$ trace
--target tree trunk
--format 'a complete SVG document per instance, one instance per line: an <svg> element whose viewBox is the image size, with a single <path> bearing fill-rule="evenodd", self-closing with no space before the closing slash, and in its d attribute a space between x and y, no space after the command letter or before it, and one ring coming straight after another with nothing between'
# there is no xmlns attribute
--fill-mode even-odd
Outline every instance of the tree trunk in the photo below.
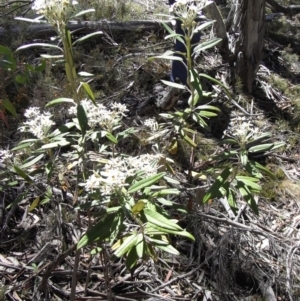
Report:
<svg viewBox="0 0 300 301"><path fill-rule="evenodd" d="M265 10L266 0L235 0L235 12L232 27L232 32L236 37L235 44L231 46L234 57L235 64L235 74L241 81L248 92L251 93L254 80L262 58L263 41L265 28Z"/></svg>

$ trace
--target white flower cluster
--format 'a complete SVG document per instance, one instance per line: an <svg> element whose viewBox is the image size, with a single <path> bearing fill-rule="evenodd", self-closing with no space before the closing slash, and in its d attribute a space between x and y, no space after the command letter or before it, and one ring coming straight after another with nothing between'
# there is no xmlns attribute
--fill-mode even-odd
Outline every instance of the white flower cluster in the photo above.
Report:
<svg viewBox="0 0 300 301"><path fill-rule="evenodd" d="M39 108L37 107L30 107L25 111L24 115L27 119L28 120L22 124L24 125L18 129L23 132L29 132L33 134L37 138L42 140L46 138L51 126L55 125L55 123L51 120L52 114L51 116L50 112L45 112L41 113Z"/></svg>
<svg viewBox="0 0 300 301"><path fill-rule="evenodd" d="M103 195L109 195L123 187L127 186L126 181L127 178L135 175L139 172L143 172L143 177L147 177L156 174L157 172L160 156L161 155L152 155L146 154L135 157L125 157L127 158L118 157L110 159L103 168L97 173L95 173L88 178L85 184L85 188L87 191L100 190Z"/></svg>
<svg viewBox="0 0 300 301"><path fill-rule="evenodd" d="M6 164L10 164L11 162L11 158L13 157L13 153L9 152L11 151L9 150L0 149L0 163Z"/></svg>
<svg viewBox="0 0 300 301"><path fill-rule="evenodd" d="M254 124L251 120L247 120L246 116L241 116L236 114L232 117L228 128L224 133L225 136L232 136L236 138L239 142L246 142L254 138L259 134L260 134L260 129L256 126Z"/></svg>
<svg viewBox="0 0 300 301"><path fill-rule="evenodd" d="M158 125L157 121L153 118L148 118L150 119L146 119L144 122L144 125L150 129L153 133L157 131L158 129Z"/></svg>
<svg viewBox="0 0 300 301"><path fill-rule="evenodd" d="M122 117L125 116L125 112L129 110L127 108L125 105L118 103L112 103L110 110L103 105L99 103L97 107L89 100L84 100L80 102L85 109L87 115L88 121L89 126L93 129L100 126L102 128L111 132L116 125L118 125ZM72 115L76 115L77 107L73 106L67 111Z"/></svg>
<svg viewBox="0 0 300 301"><path fill-rule="evenodd" d="M208 5L211 1L205 0L197 0L199 1L191 0L178 0L172 5L171 10L171 12L183 19L182 27L190 28L194 26L194 22L197 17L201 12L204 7Z"/></svg>
<svg viewBox="0 0 300 301"><path fill-rule="evenodd" d="M62 26L65 26L70 17L74 10L74 6L78 4L78 2L77 1L67 0L35 0L32 7L33 10L37 11L38 14L44 15L47 20L58 29L60 30Z"/></svg>

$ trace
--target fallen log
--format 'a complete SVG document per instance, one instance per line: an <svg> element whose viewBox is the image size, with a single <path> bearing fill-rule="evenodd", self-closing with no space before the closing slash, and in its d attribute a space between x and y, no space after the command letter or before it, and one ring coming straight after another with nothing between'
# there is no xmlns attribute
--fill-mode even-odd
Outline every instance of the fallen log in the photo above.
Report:
<svg viewBox="0 0 300 301"><path fill-rule="evenodd" d="M149 20L135 21L120 22L116 21L110 21L103 20L99 21L73 21L68 23L68 28L71 32L75 31L81 34L87 34L92 33L96 31L103 31L108 33L113 32L132 33L136 32L153 31L157 31L162 28L161 23L164 21L153 21ZM29 26L25 24L18 26L7 27L9 28L0 27L0 40L4 39L8 37L14 37L20 34L30 37L32 39L48 38L52 36L56 35L56 32L51 24L30 24ZM169 26L172 24L168 22Z"/></svg>

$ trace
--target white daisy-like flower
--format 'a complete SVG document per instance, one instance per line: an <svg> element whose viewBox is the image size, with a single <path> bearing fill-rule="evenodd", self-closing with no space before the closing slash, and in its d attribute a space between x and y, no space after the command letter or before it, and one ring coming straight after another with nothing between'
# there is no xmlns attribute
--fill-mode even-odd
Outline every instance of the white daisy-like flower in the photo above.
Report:
<svg viewBox="0 0 300 301"><path fill-rule="evenodd" d="M117 103L113 103L110 108L105 107L103 104L99 104L96 106L89 100L86 99L81 101L81 104L85 109L87 115L88 121L89 126L94 130L97 126L110 132L114 129L113 128L119 124L122 117L126 116L125 112L129 110L127 108L125 105ZM73 106L68 109L69 114L76 115L77 111L76 106Z"/></svg>
<svg viewBox="0 0 300 301"><path fill-rule="evenodd" d="M52 115L48 112L43 112L41 113L39 108L37 107L30 107L25 111L24 115L28 120L24 122L22 127L18 128L23 132L28 132L32 133L35 137L41 140L45 139L47 136L50 129L55 123L51 119Z"/></svg>
<svg viewBox="0 0 300 301"><path fill-rule="evenodd" d="M11 163L11 159L13 156L13 154L10 150L0 149L0 163L6 164L10 164Z"/></svg>
<svg viewBox="0 0 300 301"><path fill-rule="evenodd" d="M88 179L85 184L85 188L87 191L100 190L103 195L111 194L129 185L125 181L130 177L135 176L138 172L142 172L144 177L148 177L152 175L156 174L159 166L158 163L161 155L150 155L146 154L135 157L121 157L111 158L98 173L94 172Z"/></svg>

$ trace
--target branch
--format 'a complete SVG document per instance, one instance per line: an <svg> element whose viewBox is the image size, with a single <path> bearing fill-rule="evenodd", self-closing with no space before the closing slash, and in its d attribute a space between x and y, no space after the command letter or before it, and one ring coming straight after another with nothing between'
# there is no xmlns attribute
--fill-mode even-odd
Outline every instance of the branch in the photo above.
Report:
<svg viewBox="0 0 300 301"><path fill-rule="evenodd" d="M280 12L291 16L300 13L300 5L297 5L283 6L276 2L278 1L275 0L267 0L267 3L272 7L275 12Z"/></svg>

